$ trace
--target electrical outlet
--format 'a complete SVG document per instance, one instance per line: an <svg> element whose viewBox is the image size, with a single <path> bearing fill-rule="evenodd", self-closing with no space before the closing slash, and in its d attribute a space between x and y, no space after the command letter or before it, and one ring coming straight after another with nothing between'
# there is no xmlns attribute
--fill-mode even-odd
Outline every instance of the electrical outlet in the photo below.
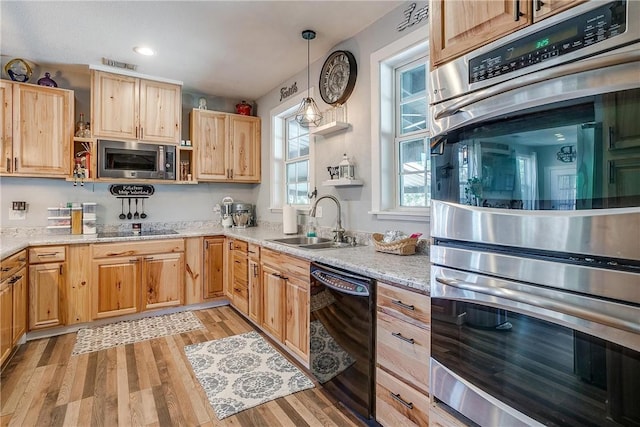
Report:
<svg viewBox="0 0 640 427"><path fill-rule="evenodd" d="M323 215L322 207L318 206L316 208L316 218L321 218Z"/></svg>

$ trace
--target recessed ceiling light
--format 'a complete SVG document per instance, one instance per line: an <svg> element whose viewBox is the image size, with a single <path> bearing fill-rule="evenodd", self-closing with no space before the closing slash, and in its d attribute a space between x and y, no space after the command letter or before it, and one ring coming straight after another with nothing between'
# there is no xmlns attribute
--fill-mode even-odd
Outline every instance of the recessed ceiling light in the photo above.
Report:
<svg viewBox="0 0 640 427"><path fill-rule="evenodd" d="M134 47L133 50L137 53L147 56L151 56L155 55L155 54L154 50L148 47Z"/></svg>

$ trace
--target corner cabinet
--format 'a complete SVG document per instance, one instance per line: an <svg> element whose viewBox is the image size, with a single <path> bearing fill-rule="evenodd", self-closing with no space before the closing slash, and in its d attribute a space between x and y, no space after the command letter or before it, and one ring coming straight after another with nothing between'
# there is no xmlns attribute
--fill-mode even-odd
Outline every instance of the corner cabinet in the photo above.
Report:
<svg viewBox="0 0 640 427"><path fill-rule="evenodd" d="M176 144L180 142L181 128L181 88L180 84L174 84L93 70L91 74L92 84L91 99L92 97L91 122L93 136L99 138L132 139L149 142Z"/></svg>
<svg viewBox="0 0 640 427"><path fill-rule="evenodd" d="M71 147L73 136L73 91L22 83L15 83L2 80L0 86L3 107L2 116L2 160L0 174L4 175L64 178L68 175L70 169Z"/></svg>
<svg viewBox="0 0 640 427"><path fill-rule="evenodd" d="M236 182L259 183L261 179L261 119L257 117L204 110L194 109L191 114L191 138L195 153L195 176L197 181L214 182Z"/></svg>

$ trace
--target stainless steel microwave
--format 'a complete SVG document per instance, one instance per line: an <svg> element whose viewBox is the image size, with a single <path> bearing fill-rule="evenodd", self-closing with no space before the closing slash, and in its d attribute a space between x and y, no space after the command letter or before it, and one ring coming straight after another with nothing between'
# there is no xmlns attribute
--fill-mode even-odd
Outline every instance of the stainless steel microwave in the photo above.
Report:
<svg viewBox="0 0 640 427"><path fill-rule="evenodd" d="M147 179L168 180L175 180L176 147L169 145L161 145L140 143L135 141L120 141L98 140L98 178L108 178Z"/></svg>

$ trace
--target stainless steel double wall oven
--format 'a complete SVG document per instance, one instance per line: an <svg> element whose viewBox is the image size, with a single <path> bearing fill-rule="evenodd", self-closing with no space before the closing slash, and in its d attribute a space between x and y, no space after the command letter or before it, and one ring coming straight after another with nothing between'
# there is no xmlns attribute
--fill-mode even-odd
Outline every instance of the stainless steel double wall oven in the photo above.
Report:
<svg viewBox="0 0 640 427"><path fill-rule="evenodd" d="M467 422L488 426L541 425L568 426L640 426L640 196L640 1L589 1L436 69L431 75L432 180L431 249L432 346L430 391L437 403Z"/></svg>

